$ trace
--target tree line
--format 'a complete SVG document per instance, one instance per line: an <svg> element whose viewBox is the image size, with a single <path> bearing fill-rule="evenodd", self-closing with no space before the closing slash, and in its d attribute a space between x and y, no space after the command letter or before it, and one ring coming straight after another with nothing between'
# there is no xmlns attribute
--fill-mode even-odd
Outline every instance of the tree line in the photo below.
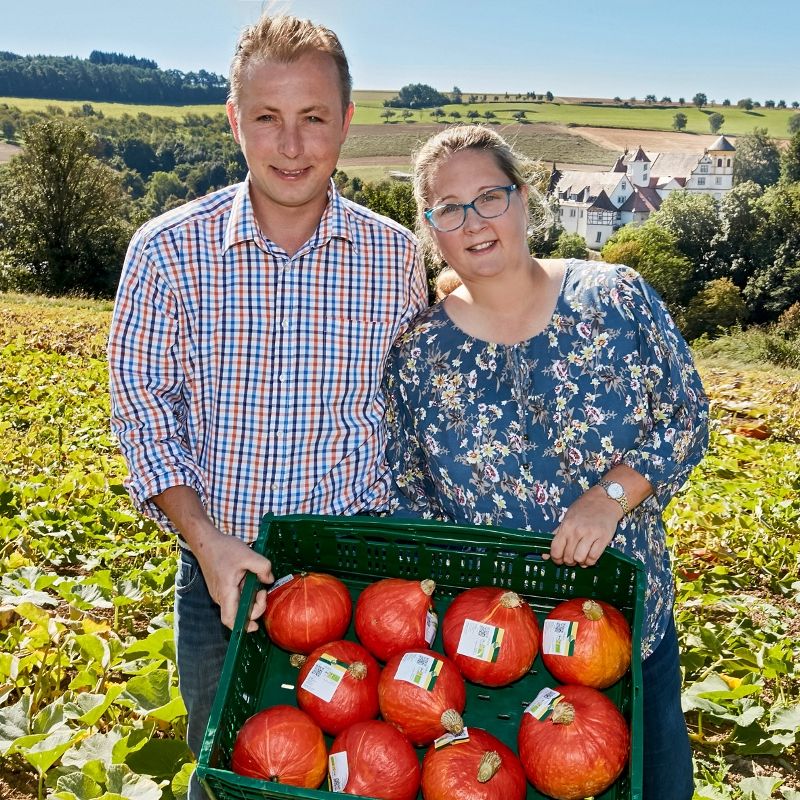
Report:
<svg viewBox="0 0 800 800"><path fill-rule="evenodd" d="M68 56L24 56L0 51L0 96L105 102L162 104L196 104L225 103L228 91L228 81L224 76L201 70L197 72L183 72L179 70L162 70L152 61L96 51L87 59Z"/></svg>

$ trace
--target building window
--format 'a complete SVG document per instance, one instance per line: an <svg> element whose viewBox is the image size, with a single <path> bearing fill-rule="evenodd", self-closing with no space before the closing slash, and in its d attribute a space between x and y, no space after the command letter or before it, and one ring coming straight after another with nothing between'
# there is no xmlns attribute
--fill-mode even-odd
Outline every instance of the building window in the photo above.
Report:
<svg viewBox="0 0 800 800"><path fill-rule="evenodd" d="M576 216L576 209L572 208L571 210L570 208L570 216L572 217Z"/></svg>
<svg viewBox="0 0 800 800"><path fill-rule="evenodd" d="M707 173L709 172L709 168L707 164L701 164L699 169L700 173Z"/></svg>
<svg viewBox="0 0 800 800"><path fill-rule="evenodd" d="M732 159L728 158L726 164L727 167L730 167L731 165L731 160Z"/></svg>
<svg viewBox="0 0 800 800"><path fill-rule="evenodd" d="M722 160L723 159L719 158L717 160L717 167L722 167Z"/></svg>
<svg viewBox="0 0 800 800"><path fill-rule="evenodd" d="M597 234L596 238L596 242L599 243L601 242L602 232L598 231Z"/></svg>
<svg viewBox="0 0 800 800"><path fill-rule="evenodd" d="M715 180L716 185L720 185L722 184L722 180L721 177L716 177Z"/></svg>
<svg viewBox="0 0 800 800"><path fill-rule="evenodd" d="M697 181L697 185L700 186L705 186L706 182L706 181L705 177L698 177Z"/></svg>
<svg viewBox="0 0 800 800"><path fill-rule="evenodd" d="M625 198L621 196L618 196L617 199L617 203L621 205L625 200Z"/></svg>
<svg viewBox="0 0 800 800"><path fill-rule="evenodd" d="M623 182L621 185L621 190L625 191L627 187L625 183Z"/></svg>
<svg viewBox="0 0 800 800"><path fill-rule="evenodd" d="M582 210L580 210L579 217L582 218L583 218L584 214L584 211Z"/></svg>

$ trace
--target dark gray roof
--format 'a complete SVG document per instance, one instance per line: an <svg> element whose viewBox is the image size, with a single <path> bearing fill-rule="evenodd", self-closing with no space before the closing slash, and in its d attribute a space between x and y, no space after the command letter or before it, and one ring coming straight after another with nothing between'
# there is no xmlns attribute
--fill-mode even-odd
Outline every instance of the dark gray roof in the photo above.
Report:
<svg viewBox="0 0 800 800"><path fill-rule="evenodd" d="M708 149L710 151L735 151L736 149L732 143L722 134Z"/></svg>

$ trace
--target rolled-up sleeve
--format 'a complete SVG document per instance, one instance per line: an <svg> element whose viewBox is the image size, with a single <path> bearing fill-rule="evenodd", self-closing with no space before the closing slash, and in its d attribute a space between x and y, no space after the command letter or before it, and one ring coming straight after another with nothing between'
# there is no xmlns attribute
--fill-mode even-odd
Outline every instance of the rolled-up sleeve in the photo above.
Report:
<svg viewBox="0 0 800 800"><path fill-rule="evenodd" d="M130 244L117 295L108 343L111 405L111 428L118 441L129 470L125 484L137 509L170 530L175 530L151 498L171 487L182 485L193 487L205 505L206 495L203 477L187 446L185 387L185 377L182 364L179 306L175 294L160 271L146 236L141 230Z"/></svg>
<svg viewBox="0 0 800 800"><path fill-rule="evenodd" d="M663 302L641 277L633 297L633 313L639 327L639 349L648 404L646 433L637 447L625 453L624 462L648 479L652 486L655 497L663 510L687 479L692 470L701 460L708 446L708 401L688 346Z"/></svg>

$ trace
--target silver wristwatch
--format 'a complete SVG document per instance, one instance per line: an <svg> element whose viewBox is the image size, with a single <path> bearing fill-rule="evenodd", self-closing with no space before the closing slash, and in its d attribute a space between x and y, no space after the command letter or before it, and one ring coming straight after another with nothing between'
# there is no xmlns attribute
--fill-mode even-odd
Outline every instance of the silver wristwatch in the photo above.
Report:
<svg viewBox="0 0 800 800"><path fill-rule="evenodd" d="M597 484L603 488L607 496L618 503L623 510L624 514L629 514L630 508L624 488L620 483L606 480L599 480Z"/></svg>

